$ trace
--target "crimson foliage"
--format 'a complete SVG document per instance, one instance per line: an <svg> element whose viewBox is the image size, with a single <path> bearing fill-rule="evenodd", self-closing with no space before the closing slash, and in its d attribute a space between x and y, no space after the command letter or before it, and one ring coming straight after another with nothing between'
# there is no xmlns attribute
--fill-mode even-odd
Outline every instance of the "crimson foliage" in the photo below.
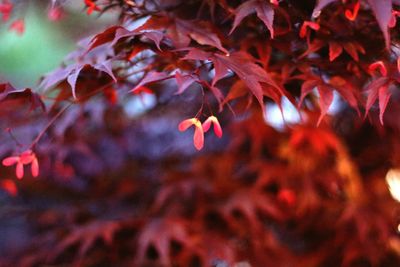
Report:
<svg viewBox="0 0 400 267"><path fill-rule="evenodd" d="M77 50L69 55L58 69L43 77L35 89L17 89L8 83L0 85L1 146L0 152L3 162L0 185L10 196L2 199L1 211L8 223L2 222L5 234L1 241L0 265L12 266L229 266L398 266L400 262L400 239L396 233L398 209L388 193L384 177L389 168L397 169L400 162L399 137L400 29L396 24L400 6L400 0L321 0L315 1L279 0L140 0L83 0L88 14L118 13L120 22L79 43ZM271 106L285 109L284 100L295 106L302 120L275 130L265 122ZM3 21L11 20L14 6L12 1L3 0L0 6ZM53 0L48 18L56 20L61 17L62 3ZM25 26L21 19L10 22L10 29L22 34ZM338 110L334 114L331 109L336 95ZM18 236L12 228L13 223L20 225ZM25 165L30 165L30 173L24 172ZM20 245L11 244L14 237Z"/></svg>

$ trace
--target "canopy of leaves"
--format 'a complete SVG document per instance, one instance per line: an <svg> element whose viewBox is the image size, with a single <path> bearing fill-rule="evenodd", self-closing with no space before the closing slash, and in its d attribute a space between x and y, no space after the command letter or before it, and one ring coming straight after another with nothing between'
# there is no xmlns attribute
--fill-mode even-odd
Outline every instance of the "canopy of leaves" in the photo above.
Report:
<svg viewBox="0 0 400 267"><path fill-rule="evenodd" d="M18 89L7 83L0 84L1 159L13 159L17 169L1 165L0 188L6 193L1 211L7 221L22 221L24 239L18 241L19 245L9 245L11 238L0 239L0 266L248 266L398 266L400 262L400 240L396 232L399 224L396 203L391 199L384 180L387 170L399 168L400 97L397 91L400 83L400 28L396 25L400 4L398 0L319 0L315 1L219 0L83 0L88 15L119 14L118 22L81 42L57 69L43 77L36 88ZM293 104L301 119L276 130L267 124L272 106L285 113L285 103ZM7 24L18 4L0 0L0 13ZM33 158L40 166L40 176L35 178L25 171L26 177L16 180ZM63 1L49 1L50 8L62 8ZM30 161L23 162L25 152L29 151Z"/></svg>

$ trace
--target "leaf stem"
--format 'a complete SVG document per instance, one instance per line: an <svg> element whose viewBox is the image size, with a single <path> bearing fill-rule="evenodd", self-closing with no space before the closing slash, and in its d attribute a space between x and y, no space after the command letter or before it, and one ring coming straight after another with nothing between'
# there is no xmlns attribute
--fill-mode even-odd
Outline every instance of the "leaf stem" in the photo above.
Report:
<svg viewBox="0 0 400 267"><path fill-rule="evenodd" d="M43 130L42 130L31 144L29 148L32 149L33 149L36 144L38 143L45 133L50 127L57 119L58 118L74 103L69 103L60 110L46 125Z"/></svg>

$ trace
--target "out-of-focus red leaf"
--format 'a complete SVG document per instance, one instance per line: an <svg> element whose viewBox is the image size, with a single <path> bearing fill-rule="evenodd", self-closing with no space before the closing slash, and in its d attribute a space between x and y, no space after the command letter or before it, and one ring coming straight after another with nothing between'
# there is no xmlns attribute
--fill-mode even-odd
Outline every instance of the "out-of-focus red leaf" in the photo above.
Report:
<svg viewBox="0 0 400 267"><path fill-rule="evenodd" d="M4 179L0 181L0 188L6 192L11 196L14 197L16 197L18 193L18 189L15 183L12 179Z"/></svg>
<svg viewBox="0 0 400 267"><path fill-rule="evenodd" d="M83 225L75 226L63 240L50 252L51 258L55 258L68 248L74 245L79 244L78 259L84 256L93 245L96 240L102 239L106 245L111 245L113 241L113 237L115 232L119 230L121 226L118 222L110 221L96 221Z"/></svg>
<svg viewBox="0 0 400 267"><path fill-rule="evenodd" d="M232 53L228 55L206 53L197 49L190 49L188 54L183 59L210 60L214 63L216 73L214 77L214 84L230 70L234 72L243 82L249 89L256 98L262 107L263 109L263 94L262 83L268 84L277 90L280 90L279 86L263 68L253 62L252 57L248 53L241 51Z"/></svg>
<svg viewBox="0 0 400 267"><path fill-rule="evenodd" d="M165 218L163 219L155 219L149 222L141 232L138 238L138 249L135 262L138 264L142 264L146 262L146 253L150 246L154 247L158 254L159 263L163 266L171 266L170 255L171 248L170 247L171 241L175 241L180 243L183 245L187 244L189 236L188 235L185 221L179 218Z"/></svg>
<svg viewBox="0 0 400 267"><path fill-rule="evenodd" d="M235 17L232 28L230 31L230 35L241 22L244 18L253 13L256 12L259 19L261 19L270 32L272 38L274 38L273 22L274 18L274 12L273 5L265 1L255 0L251 0L245 2L235 9Z"/></svg>
<svg viewBox="0 0 400 267"><path fill-rule="evenodd" d="M44 112L45 106L40 96L29 88L28 88L21 90L14 88L11 84L7 83L4 84L0 84L0 102L13 99L22 101L22 102L30 104L30 109L33 110L37 108L41 108Z"/></svg>
<svg viewBox="0 0 400 267"><path fill-rule="evenodd" d="M304 80L301 89L301 95L299 103L299 107L301 105L305 97L315 89L317 89L319 94L319 104L321 111L321 115L319 119L318 124L320 123L322 118L328 110L333 100L333 91L336 90L349 104L352 107L359 113L358 104L357 89L348 82L343 78L339 76L335 76L331 78L327 81L324 81L321 77L308 73L309 74L300 75L295 78L298 78Z"/></svg>
<svg viewBox="0 0 400 267"><path fill-rule="evenodd" d="M25 23L23 19L18 19L11 23L11 24L8 30L16 32L18 35L22 35L25 31Z"/></svg>
<svg viewBox="0 0 400 267"><path fill-rule="evenodd" d="M342 53L343 49L343 48L339 43L332 41L333 42L329 42L329 60L332 61L333 61Z"/></svg>
<svg viewBox="0 0 400 267"><path fill-rule="evenodd" d="M383 115L390 97L389 86L389 79L385 77L381 77L379 78L374 80L367 86L366 91L368 94L366 105L365 109L366 109L365 114L367 115L372 106L378 97L379 98L380 116L380 120L383 125Z"/></svg>
<svg viewBox="0 0 400 267"><path fill-rule="evenodd" d="M76 85L79 77L82 71L88 68L92 68L97 70L101 72L106 72L116 83L116 78L112 71L112 60L107 60L99 63L88 63L82 62L70 65L64 68L60 68L52 72L45 76L40 85L43 88L47 90L57 85L61 82L65 80L67 81L71 88L72 96L77 99L76 89Z"/></svg>
<svg viewBox="0 0 400 267"><path fill-rule="evenodd" d="M375 62L369 65L368 70L368 71L372 73L377 69L379 69L380 72L382 76L387 76L387 72L388 73L385 65L383 61L378 61L376 62Z"/></svg>
<svg viewBox="0 0 400 267"><path fill-rule="evenodd" d="M381 124L383 124L383 116L390 98L391 97L391 93L389 90L389 85L385 85L387 86L382 86L379 90L379 106L380 112L379 116Z"/></svg>
<svg viewBox="0 0 400 267"><path fill-rule="evenodd" d="M105 97L107 100L111 105L115 105L118 101L118 95L116 91L113 87L109 87L105 89L104 92Z"/></svg>
<svg viewBox="0 0 400 267"><path fill-rule="evenodd" d="M316 18L319 17L322 10L323 9L330 4L339 0L317 0L316 6L314 8L312 15L312 17Z"/></svg>
<svg viewBox="0 0 400 267"><path fill-rule="evenodd" d="M209 52L206 52L202 50L194 48L190 48L189 50L188 48L188 53L182 58L185 60L208 60L212 58L213 54Z"/></svg>
<svg viewBox="0 0 400 267"><path fill-rule="evenodd" d="M299 56L299 58L302 58L315 52L316 52L326 45L325 41L320 40L316 38L317 39L315 39L308 43L308 45L307 49L304 53Z"/></svg>
<svg viewBox="0 0 400 267"><path fill-rule="evenodd" d="M71 86L72 94L74 99L77 99L76 92L76 85L78 77L81 71L85 66L86 65L80 66L79 65L76 69L72 69L70 73L68 74L67 81L70 86Z"/></svg>
<svg viewBox="0 0 400 267"><path fill-rule="evenodd" d="M141 26L134 32L145 32L151 30L160 30L165 31L165 37L169 38L176 48L181 48L188 47L191 39L201 45L208 45L216 48L225 53L229 52L222 46L221 41L210 23L203 21L191 21L179 19L177 18L173 19L168 17L162 16L158 17L154 16L149 19ZM163 36L158 35L155 41L156 43Z"/></svg>
<svg viewBox="0 0 400 267"><path fill-rule="evenodd" d="M131 60L135 58L140 52L144 51L147 47L145 45L139 44L137 45L135 45L130 53L127 57L127 60Z"/></svg>
<svg viewBox="0 0 400 267"><path fill-rule="evenodd" d="M50 8L47 14L48 19L51 21L58 21L62 19L64 15L64 11L62 7L58 6L54 6Z"/></svg>
<svg viewBox="0 0 400 267"><path fill-rule="evenodd" d="M93 68L99 70L99 71L107 73L114 81L115 82L117 82L117 80L113 73L112 68L112 60L110 59L108 60L99 62L99 63L91 65Z"/></svg>
<svg viewBox="0 0 400 267"><path fill-rule="evenodd" d="M202 45L208 45L214 47L227 54L229 53L222 45L220 39L216 33L212 30L211 25L205 22L201 22L193 23L189 21L181 20L176 19L176 24L179 30L183 33L188 35L192 39L198 43Z"/></svg>
<svg viewBox="0 0 400 267"><path fill-rule="evenodd" d="M289 144L292 148L297 149L311 148L320 155L327 155L328 152L333 151L337 151L341 148L340 142L334 134L329 131L325 129L305 126L298 126L293 131L289 140Z"/></svg>
<svg viewBox="0 0 400 267"><path fill-rule="evenodd" d="M147 94L154 95L154 90L153 92L150 88L143 86L142 86L138 88L132 93L138 95L143 94Z"/></svg>
<svg viewBox="0 0 400 267"><path fill-rule="evenodd" d="M277 88L279 87L271 78L267 72L262 68L258 65L252 62L251 56L244 52L235 52L228 56L216 54L214 59L212 59L213 62L218 61L227 68L233 71L240 78L253 94L256 98L263 108L263 91L261 83L265 83Z"/></svg>
<svg viewBox="0 0 400 267"><path fill-rule="evenodd" d="M350 42L345 42L344 44L343 42L343 47L346 52L356 61L359 61L358 50L356 46L352 43Z"/></svg>
<svg viewBox="0 0 400 267"><path fill-rule="evenodd" d="M262 20L270 32L271 36L271 38L274 38L273 19L274 21L274 11L273 6L263 1L261 3L260 1L256 7L257 16Z"/></svg>
<svg viewBox="0 0 400 267"><path fill-rule="evenodd" d="M148 32L144 32L143 35L144 36L153 41L159 50L161 51L160 45L163 38L164 38L164 34L162 32L158 31L146 31Z"/></svg>
<svg viewBox="0 0 400 267"><path fill-rule="evenodd" d="M301 95L299 103L299 107L301 105L304 100L304 99L308 94L312 92L312 90L316 88L320 82L319 80L313 79L309 79L304 81L301 87Z"/></svg>
<svg viewBox="0 0 400 267"><path fill-rule="evenodd" d="M14 5L8 0L4 0L0 5L0 12L2 15L2 21L4 22L8 21L11 15Z"/></svg>
<svg viewBox="0 0 400 267"><path fill-rule="evenodd" d="M175 73L175 77L178 87L178 89L176 93L174 93L178 95L181 94L191 85L198 80L198 79L194 77L191 75L183 75L179 72L177 72Z"/></svg>
<svg viewBox="0 0 400 267"><path fill-rule="evenodd" d="M339 76L334 76L329 80L329 84L343 97L345 101L359 113L358 102L358 97L357 93L358 91L351 83L347 81L343 78Z"/></svg>
<svg viewBox="0 0 400 267"><path fill-rule="evenodd" d="M245 87L244 82L240 80L237 80L231 88L227 96L225 97L224 102L225 103L229 102L229 101L240 97L246 95L247 91Z"/></svg>
<svg viewBox="0 0 400 267"><path fill-rule="evenodd" d="M280 220L284 218L284 216L277 206L273 203L271 199L254 189L255 190L242 190L233 195L225 205L221 207L221 211L224 216L228 222L234 220L233 212L238 211L247 219L250 226L251 226L252 230L257 231L261 225L257 217L258 211L264 214L272 217L276 219L276 220Z"/></svg>
<svg viewBox="0 0 400 267"><path fill-rule="evenodd" d="M321 111L321 112L320 116L317 123L318 126L320 124L323 118L326 114L333 100L333 91L327 86L321 85L321 83L318 87L319 97L319 103Z"/></svg>
<svg viewBox="0 0 400 267"><path fill-rule="evenodd" d="M151 83L156 82L162 81L168 78L172 78L174 76L169 76L165 73L163 72L151 71L146 74L134 88L130 90L130 92L134 92L139 88L143 86Z"/></svg>
<svg viewBox="0 0 400 267"><path fill-rule="evenodd" d="M213 61L213 62L215 73L215 74L212 81L212 86L215 86L216 83L223 78L229 73L229 69L226 65L221 62L217 60Z"/></svg>
<svg viewBox="0 0 400 267"><path fill-rule="evenodd" d="M235 18L233 23L232 28L230 31L230 35L232 33L244 18L254 12L255 12L255 5L256 1L254 0L252 1L247 1L243 3L238 7L236 8L235 13Z"/></svg>
<svg viewBox="0 0 400 267"><path fill-rule="evenodd" d="M317 125L319 125L326 114L333 100L333 90L320 80L306 80L303 84L301 88L301 96L300 105L307 94L311 93L314 89L317 89L319 94L319 106L321 110L320 116L318 120Z"/></svg>
<svg viewBox="0 0 400 267"><path fill-rule="evenodd" d="M277 197L279 201L290 207L291 206L295 205L296 201L296 195L292 190L288 189L283 189L279 191Z"/></svg>
<svg viewBox="0 0 400 267"><path fill-rule="evenodd" d="M134 36L136 34L120 26L113 26L98 34L90 41L90 45L87 51L90 51L95 48L104 44L111 42L111 45L115 44L118 40L124 37L130 36Z"/></svg>

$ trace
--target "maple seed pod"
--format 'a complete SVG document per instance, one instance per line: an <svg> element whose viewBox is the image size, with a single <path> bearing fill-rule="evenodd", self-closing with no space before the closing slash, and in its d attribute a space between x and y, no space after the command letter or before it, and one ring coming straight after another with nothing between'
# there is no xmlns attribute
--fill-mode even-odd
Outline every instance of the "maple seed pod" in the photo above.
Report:
<svg viewBox="0 0 400 267"><path fill-rule="evenodd" d="M39 174L39 166L37 158L35 154L35 153L30 150L27 150L23 152L18 156L13 156L5 158L2 162L3 166L11 166L16 164L16 176L18 179L22 179L24 175L24 165L32 164L31 165L31 172L33 177L37 177Z"/></svg>
<svg viewBox="0 0 400 267"><path fill-rule="evenodd" d="M36 157L32 160L31 167L31 172L33 177L37 177L39 174L39 166L37 158Z"/></svg>
<svg viewBox="0 0 400 267"><path fill-rule="evenodd" d="M215 135L219 138L221 138L223 134L222 129L217 118L214 116L209 116L205 122L203 123L202 128L203 126L203 131L206 132L210 129L211 125L212 122L214 126L214 131Z"/></svg>
<svg viewBox="0 0 400 267"><path fill-rule="evenodd" d="M195 126L194 138L193 139L194 145L197 150L201 150L203 148L204 142L204 134L203 127L200 121L196 118L191 118L183 121L178 125L178 129L182 132L187 130L187 129L193 125L194 126Z"/></svg>
<svg viewBox="0 0 400 267"><path fill-rule="evenodd" d="M352 11L348 9L345 11L345 15L348 20L353 21L355 20L358 14L360 7L360 3L358 0L354 7Z"/></svg>
<svg viewBox="0 0 400 267"><path fill-rule="evenodd" d="M304 21L302 26L301 27L299 35L301 38L305 38L307 34L308 33L307 28L310 28L316 31L318 31L320 29L320 25L317 23L309 21Z"/></svg>
<svg viewBox="0 0 400 267"><path fill-rule="evenodd" d="M396 19L399 15L400 17L400 11L392 10L392 12L389 22L388 27L390 28L394 28L396 25Z"/></svg>
<svg viewBox="0 0 400 267"><path fill-rule="evenodd" d="M24 168L22 163L20 162L18 162L16 168L16 176L18 179L22 179L24 175Z"/></svg>
<svg viewBox="0 0 400 267"><path fill-rule="evenodd" d="M383 62L382 61L379 61L375 62L369 65L368 69L370 73L372 73L378 68L382 76L387 76L387 70Z"/></svg>

